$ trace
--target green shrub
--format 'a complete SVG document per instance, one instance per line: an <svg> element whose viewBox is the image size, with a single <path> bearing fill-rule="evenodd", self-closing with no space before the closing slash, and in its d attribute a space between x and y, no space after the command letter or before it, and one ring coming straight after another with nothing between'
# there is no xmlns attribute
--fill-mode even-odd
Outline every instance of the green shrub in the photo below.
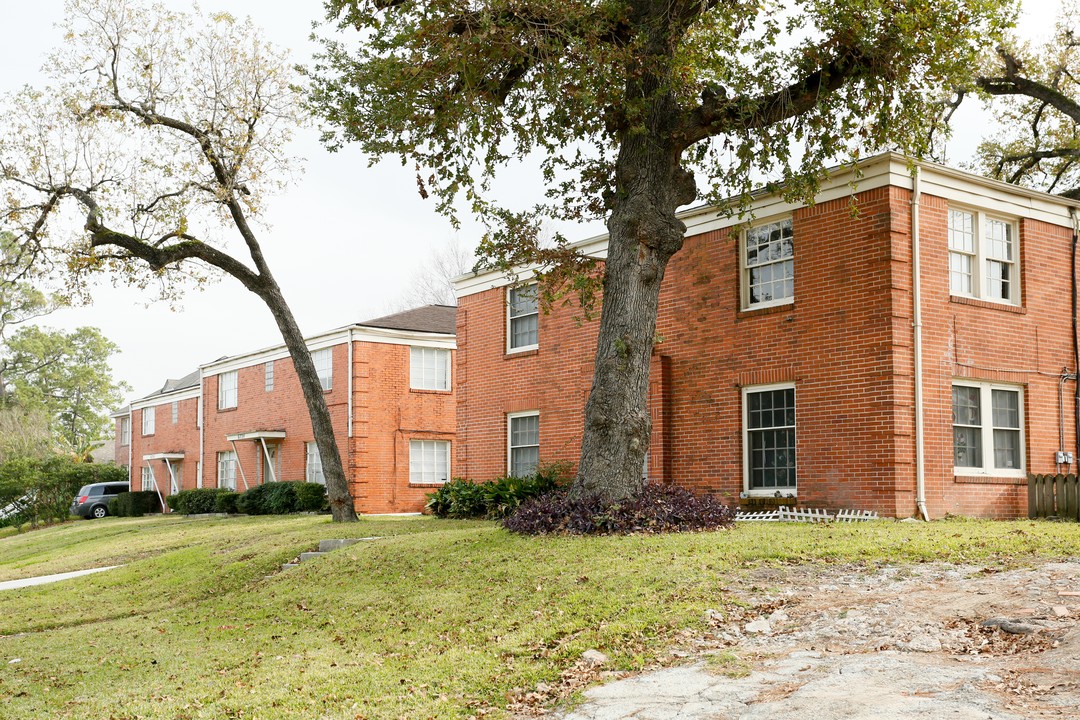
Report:
<svg viewBox="0 0 1080 720"><path fill-rule="evenodd" d="M215 488L199 488L185 490L170 496L166 500L170 508L175 512L186 514L203 514L217 512L216 505L216 498L231 491Z"/></svg>
<svg viewBox="0 0 1080 720"><path fill-rule="evenodd" d="M445 484L438 490L428 496L427 509L438 518L502 518L511 514L526 500L551 492L568 480L570 466L566 463L549 463L540 465L534 474L526 477L503 477L481 483L476 483L463 479L455 479Z"/></svg>
<svg viewBox="0 0 1080 720"><path fill-rule="evenodd" d="M241 512L253 515L282 514L287 514L295 511L297 506L296 483L284 481L267 483L254 487L243 493L237 499L237 509Z"/></svg>
<svg viewBox="0 0 1080 720"><path fill-rule="evenodd" d="M301 482L295 482L294 486L296 498L296 512L323 512L329 510L329 505L325 486L317 483Z"/></svg>
<svg viewBox="0 0 1080 720"><path fill-rule="evenodd" d="M122 492L108 502L108 512L112 515L120 517L140 517L148 513L160 513L162 510L158 493L151 491Z"/></svg>
<svg viewBox="0 0 1080 720"><path fill-rule="evenodd" d="M0 525L20 525L27 522L34 526L41 522L67 519L72 500L83 485L102 482L127 481L126 469L115 465L77 462L67 456L55 455L44 458L14 458L0 465L0 508L14 502L20 507L18 512L0 521Z"/></svg>
<svg viewBox="0 0 1080 720"><path fill-rule="evenodd" d="M240 495L235 492L227 490L223 490L214 498L214 511L220 513L234 514L238 512L237 505L237 499Z"/></svg>

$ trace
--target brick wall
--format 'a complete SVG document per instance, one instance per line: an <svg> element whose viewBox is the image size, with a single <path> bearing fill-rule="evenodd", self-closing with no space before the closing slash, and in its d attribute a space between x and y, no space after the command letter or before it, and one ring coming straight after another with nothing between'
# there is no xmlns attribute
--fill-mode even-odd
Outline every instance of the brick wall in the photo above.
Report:
<svg viewBox="0 0 1080 720"><path fill-rule="evenodd" d="M857 215L846 197L794 211L795 303L746 312L740 309L738 238L727 229L691 236L669 265L662 290L650 392L653 431L649 475L734 499L743 488L742 391L748 386L790 381L796 386L799 504L867 509L902 517L915 513L915 455L911 192L891 185L857 194ZM1068 274L1069 230L1031 220L1019 222L1024 303L1021 309L949 298L945 199L923 196L921 225L927 494L930 512L1009 517L1026 512L1026 489L1016 478L954 477L952 463L952 380L964 376L1024 386L1027 467L1037 472L1052 472L1057 440L1057 380L1062 367L1072 367ZM596 322L577 323L566 308L541 316L539 349L507 355L505 290L500 288L461 297L458 318L458 472L482 480L507 471L506 413L539 410L541 458L577 461L584 403L591 381ZM1075 446L1073 420L1066 418L1066 442Z"/></svg>
<svg viewBox="0 0 1080 720"><path fill-rule="evenodd" d="M159 490L164 496L172 493L168 466L164 459L145 460L144 456L165 453L185 455L182 460L169 459L179 475L181 489L190 489L196 487L198 473L199 451L198 398L188 398L177 401L177 423L172 422L172 400L166 400L153 406L155 417L154 434L142 435L142 425L145 408L131 411L131 465L129 472L132 490L143 490L141 483L143 467L151 467ZM128 450L126 446L118 450L118 459L126 464Z"/></svg>

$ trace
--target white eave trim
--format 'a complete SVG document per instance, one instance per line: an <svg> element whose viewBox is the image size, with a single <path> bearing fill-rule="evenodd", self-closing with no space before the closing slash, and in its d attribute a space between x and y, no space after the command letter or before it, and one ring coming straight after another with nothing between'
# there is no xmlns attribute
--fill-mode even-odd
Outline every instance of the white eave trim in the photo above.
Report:
<svg viewBox="0 0 1080 720"><path fill-rule="evenodd" d="M377 328L354 325L311 337L306 340L309 351L315 351L347 343L351 340L355 342L366 342L452 349L456 349L456 335L450 334ZM203 378L290 357L288 349L282 344L231 357L205 364L200 366Z"/></svg>
<svg viewBox="0 0 1080 720"><path fill-rule="evenodd" d="M186 457L184 452L177 452L175 453L156 453L143 455L142 459L146 461L157 460L182 460Z"/></svg>
<svg viewBox="0 0 1080 720"><path fill-rule="evenodd" d="M286 438L286 431L249 431L247 432L226 435L224 439L228 442L233 442L249 440L282 440Z"/></svg>
<svg viewBox="0 0 1080 720"><path fill-rule="evenodd" d="M201 394L201 381L199 385L181 390L164 393L137 400L131 401L130 410L135 410L149 407L153 407L170 404L175 401L181 401L191 399L197 399Z"/></svg>
<svg viewBox="0 0 1080 720"><path fill-rule="evenodd" d="M930 195L1014 217L1037 220L1073 229L1069 208L1080 208L1080 202L995 180L927 161L917 161L895 152L886 152L859 162L833 169L830 177L824 180L815 199L816 204L850 196L854 192L862 192L890 185L911 190L913 183L910 170L912 164L920 168L923 195ZM807 206L806 202L790 203L775 194L761 194L753 199L745 213L723 216L714 206L699 206L676 213L687 226L686 237L740 225L752 219L788 213ZM485 291L526 282L535 276L535 267L522 267L515 275L494 270L470 274L454 279L455 294L459 298ZM606 256L608 235L604 234L575 243L571 247L590 256L602 259ZM855 177L856 168L861 176Z"/></svg>

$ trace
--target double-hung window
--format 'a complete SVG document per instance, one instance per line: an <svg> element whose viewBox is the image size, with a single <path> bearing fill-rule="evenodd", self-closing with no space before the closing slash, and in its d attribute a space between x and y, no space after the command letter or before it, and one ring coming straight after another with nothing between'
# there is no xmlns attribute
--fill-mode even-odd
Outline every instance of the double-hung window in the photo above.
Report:
<svg viewBox="0 0 1080 720"><path fill-rule="evenodd" d="M330 391L332 388L332 348L327 348L310 353L315 367L321 386L324 391Z"/></svg>
<svg viewBox="0 0 1080 720"><path fill-rule="evenodd" d="M144 492L156 491L153 473L151 468L148 466L141 466L141 490Z"/></svg>
<svg viewBox="0 0 1080 720"><path fill-rule="evenodd" d="M437 440L410 440L410 484L443 484L449 479L450 455L450 442Z"/></svg>
<svg viewBox="0 0 1080 720"><path fill-rule="evenodd" d="M410 385L411 389L448 391L450 387L450 351L445 349L421 347L412 347L410 359Z"/></svg>
<svg viewBox="0 0 1080 720"><path fill-rule="evenodd" d="M305 478L307 482L325 485L325 476L324 476L320 453L316 442L313 441L306 444L306 469Z"/></svg>
<svg viewBox="0 0 1080 720"><path fill-rule="evenodd" d="M950 208L948 218L950 293L954 295L1017 305L1020 301L1019 274L1019 255L1014 224L1006 220L989 216L981 212Z"/></svg>
<svg viewBox="0 0 1080 720"><path fill-rule="evenodd" d="M507 334L509 351L532 349L538 346L538 325L539 313L537 284L532 284L520 287L510 288L508 292L508 329Z"/></svg>
<svg viewBox="0 0 1080 720"><path fill-rule="evenodd" d="M267 361L264 366L264 384L266 393L274 390L274 361Z"/></svg>
<svg viewBox="0 0 1080 720"><path fill-rule="evenodd" d="M1023 403L1022 390L1017 387L967 381L953 383L953 437L955 474L1023 475L1025 466L1023 444Z"/></svg>
<svg viewBox="0 0 1080 720"><path fill-rule="evenodd" d="M744 457L747 491L754 494L792 493L796 491L796 408L795 389L792 384L748 388L744 390Z"/></svg>
<svg viewBox="0 0 1080 720"><path fill-rule="evenodd" d="M218 406L219 410L236 408L238 404L238 371L231 371L219 374L218 387Z"/></svg>
<svg viewBox="0 0 1080 720"><path fill-rule="evenodd" d="M745 231L742 252L742 305L744 309L750 309L790 303L794 301L794 253L792 220L789 218L749 228Z"/></svg>
<svg viewBox="0 0 1080 720"><path fill-rule="evenodd" d="M539 412L515 413L508 416L508 475L515 477L523 477L531 475L536 469L539 461Z"/></svg>
<svg viewBox="0 0 1080 720"><path fill-rule="evenodd" d="M130 416L120 418L120 446L127 446L131 444L131 420Z"/></svg>
<svg viewBox="0 0 1080 720"><path fill-rule="evenodd" d="M178 423L179 411L179 402L174 400L171 404L171 423L175 425Z"/></svg>
<svg viewBox="0 0 1080 720"><path fill-rule="evenodd" d="M155 435L156 413L156 407L148 407L143 409L141 414L142 424L142 435Z"/></svg>
<svg viewBox="0 0 1080 720"><path fill-rule="evenodd" d="M224 489L236 491L236 477L237 457L235 451L231 451L217 452L218 478L218 487Z"/></svg>

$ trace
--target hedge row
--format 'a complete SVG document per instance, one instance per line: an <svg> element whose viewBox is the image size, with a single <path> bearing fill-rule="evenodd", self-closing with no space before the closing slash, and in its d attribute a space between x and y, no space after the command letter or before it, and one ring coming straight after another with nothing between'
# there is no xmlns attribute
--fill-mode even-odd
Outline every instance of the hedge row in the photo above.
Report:
<svg viewBox="0 0 1080 720"><path fill-rule="evenodd" d="M551 492L569 479L569 465L565 463L551 463L540 466L533 475L522 477L507 476L480 483L462 479L455 479L445 484L435 492L428 495L427 509L438 518L481 518L498 519L512 514L523 501Z"/></svg>
<svg viewBox="0 0 1080 720"><path fill-rule="evenodd" d="M140 517L148 513L162 513L162 508L158 494L153 491L122 492L108 502L108 511L110 515L121 517Z"/></svg>
<svg viewBox="0 0 1080 720"><path fill-rule="evenodd" d="M173 511L185 514L218 513L244 513L253 515L282 514L297 512L321 512L329 509L324 485L315 483L299 482L271 482L256 486L242 493L212 488L186 490L167 497L167 503Z"/></svg>

